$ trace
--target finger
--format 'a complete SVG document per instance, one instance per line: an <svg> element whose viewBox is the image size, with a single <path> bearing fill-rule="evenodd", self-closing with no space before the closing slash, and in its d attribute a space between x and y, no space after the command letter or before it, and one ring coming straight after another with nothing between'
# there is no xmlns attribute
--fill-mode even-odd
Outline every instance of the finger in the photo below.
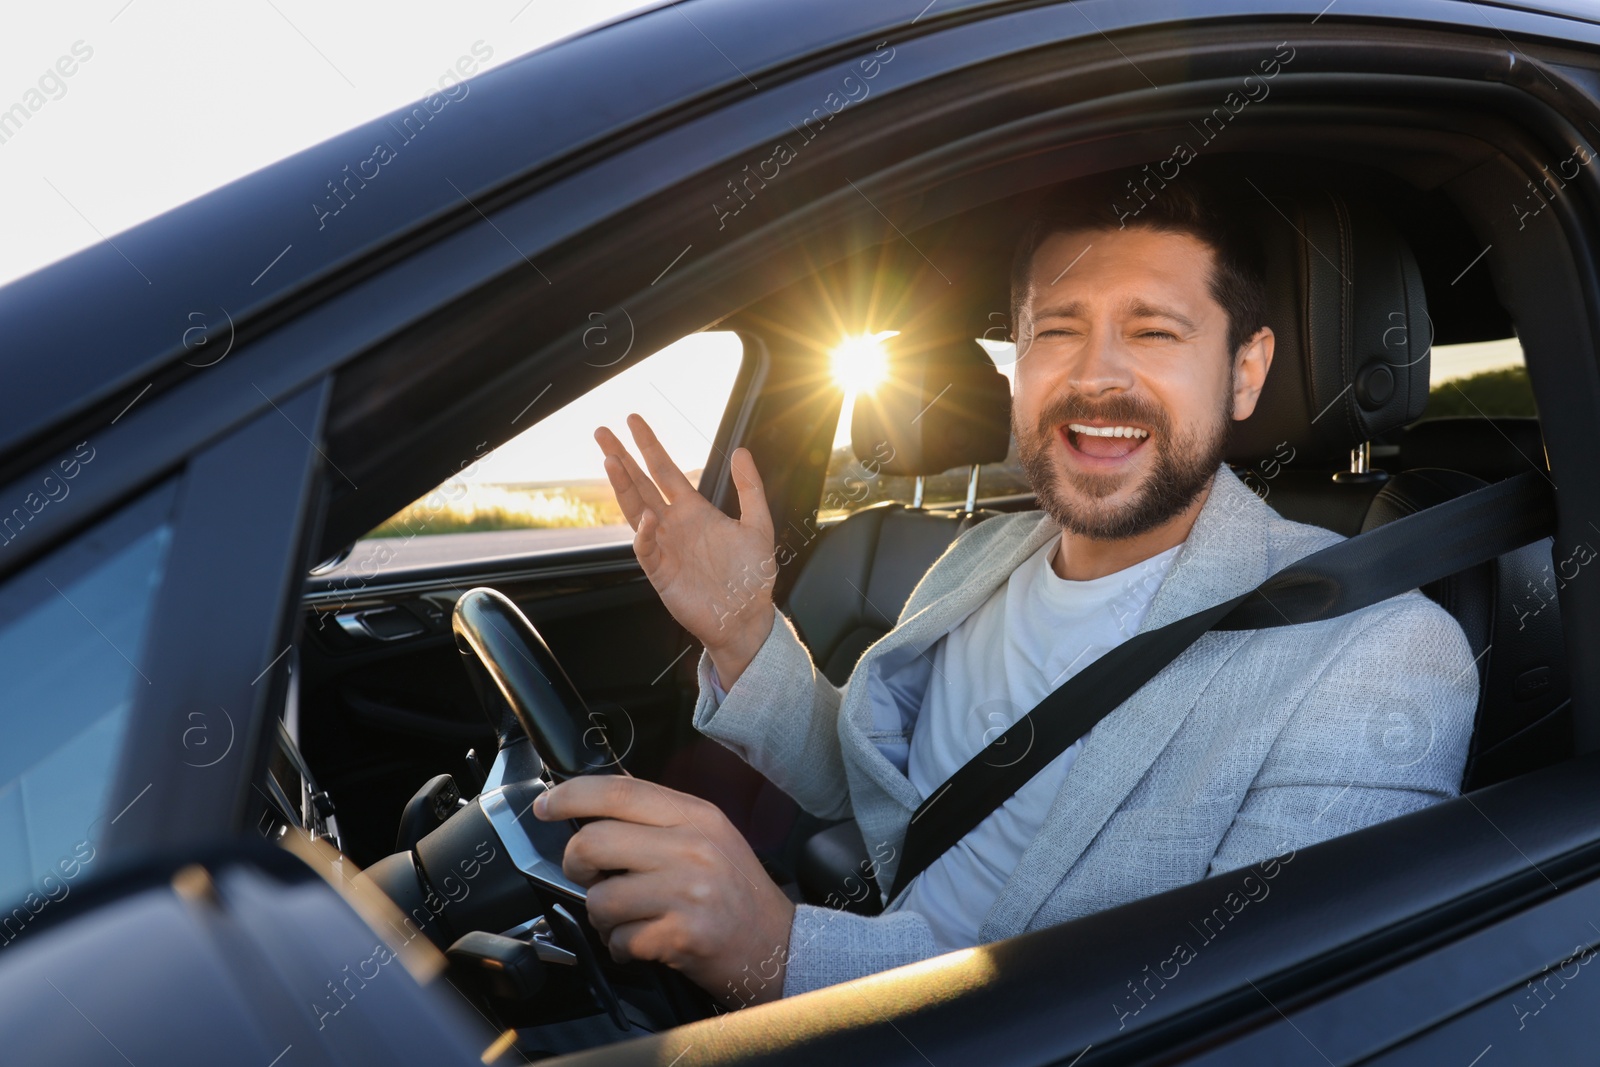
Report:
<svg viewBox="0 0 1600 1067"><path fill-rule="evenodd" d="M619 451L622 447L608 428L600 427L595 432L594 437L604 453L603 467L616 499L625 519L632 528L637 529L639 516L644 507L643 498L621 461L608 446L607 437Z"/></svg>
<svg viewBox="0 0 1600 1067"><path fill-rule="evenodd" d="M603 462L603 467L616 499L625 519L633 529L637 529L640 516L645 509L642 496L621 462L613 456L607 456Z"/></svg>
<svg viewBox="0 0 1600 1067"><path fill-rule="evenodd" d="M740 522L762 533L769 541L773 535L773 527L769 508L764 492L764 486L752 455L747 448L739 447L733 453L731 459L731 470L739 501L740 513Z"/></svg>
<svg viewBox="0 0 1600 1067"><path fill-rule="evenodd" d="M536 798L533 809L536 816L546 820L574 818L610 818L650 826L672 826L688 821L684 812L705 802L645 780L625 775L587 775L570 779L546 790Z"/></svg>
<svg viewBox="0 0 1600 1067"><path fill-rule="evenodd" d="M629 414L628 424L652 477L670 503L688 494L697 494L697 490L667 453L648 424L637 414Z"/></svg>
<svg viewBox="0 0 1600 1067"><path fill-rule="evenodd" d="M661 918L673 905L662 896L662 878L643 875L627 874L608 878L593 886L587 894L585 905L588 918L603 940L608 938L612 931L629 923Z"/></svg>
<svg viewBox="0 0 1600 1067"><path fill-rule="evenodd" d="M583 886L596 888L616 877L629 877L608 872L628 872L632 874L646 874L660 869L667 857L663 854L671 849L673 830L602 818L586 824L569 840L563 853L562 868L566 876Z"/></svg>
<svg viewBox="0 0 1600 1067"><path fill-rule="evenodd" d="M657 538L659 530L659 519L654 511L647 509L642 512L636 528L636 535L634 541L634 548L636 556L647 575L653 572L658 562L659 548Z"/></svg>
<svg viewBox="0 0 1600 1067"><path fill-rule="evenodd" d="M640 496L642 505L656 509L658 513L664 509L666 504L655 484L639 465L627 448L608 430L607 435L615 445L614 449L603 446L605 452L621 463L631 483Z"/></svg>
<svg viewBox="0 0 1600 1067"><path fill-rule="evenodd" d="M676 958L670 947L670 939L663 930L664 920L659 917L626 923L613 928L605 940L614 962L623 963L644 960L672 963Z"/></svg>

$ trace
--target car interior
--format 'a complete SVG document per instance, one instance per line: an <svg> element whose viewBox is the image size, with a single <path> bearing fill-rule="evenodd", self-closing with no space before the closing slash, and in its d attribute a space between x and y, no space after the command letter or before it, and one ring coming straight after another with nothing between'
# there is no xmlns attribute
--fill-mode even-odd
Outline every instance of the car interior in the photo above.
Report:
<svg viewBox="0 0 1600 1067"><path fill-rule="evenodd" d="M804 813L775 786L687 725L696 692L692 642L655 600L624 543L485 563L466 561L416 573L381 574L353 592L336 580L312 580L305 598L294 723L323 816L335 814L339 844L360 864L412 848L484 787L499 742L451 635L450 612L464 589L489 584L505 593L535 622L631 773L716 801L748 836L773 875L799 899L874 913L879 895L861 891L863 846L852 822L825 824ZM1227 461L1281 515L1351 536L1503 477L1545 466L1537 419L1409 419L1427 393L1432 343L1493 340L1507 329L1481 290L1429 304L1428 295L1448 288L1441 259L1416 256L1459 222L1438 202L1397 222L1380 204L1413 194L1364 174L1345 188L1300 184L1278 186L1253 212L1269 258L1269 320L1278 338L1274 367L1256 414L1235 428ZM940 249L963 248L972 266L957 292L900 250L880 248L828 268L714 325L739 331L749 352L802 329L820 361L833 339L818 329L866 276L900 286L899 306L915 308L890 346L890 382L854 410L850 447L862 463L887 455L881 474L924 478L957 469L970 473L968 500L929 506L885 501L790 533L794 558L777 593L824 675L841 686L863 650L890 629L920 576L962 532L998 513L1032 508L1027 494L984 497L979 468L1005 459L1010 445L1010 385L978 342L994 308L1005 307L1005 242L963 243L959 232L1012 233L1025 203L1008 205L1012 226L959 219ZM1423 591L1455 616L1472 644L1482 685L1473 749L1462 788L1475 789L1566 758L1573 746L1558 615L1554 606L1522 624L1516 605L1551 566L1548 539L1429 586ZM819 433L831 429L826 409L769 428L755 454L764 467L782 463L784 480L821 489ZM783 404L753 373L729 409ZM602 1004L568 996L553 1010L545 997L542 1012L593 1014ZM488 994L503 1010L513 987L502 982ZM1377 335L1387 348L1358 347Z"/></svg>
<svg viewBox="0 0 1600 1067"><path fill-rule="evenodd" d="M1008 258L1029 209L1058 182L1160 158L1152 131L1126 129L1082 147L995 158L907 195L923 223L905 230L836 217L815 223L782 255L741 245L742 283L710 284L639 321L638 359L697 329L736 332L745 354L698 488L725 512L736 513L725 456L741 444L757 458L788 560L773 595L803 636L820 673L841 686L863 650L891 628L921 574L963 532L997 514L1032 509L1029 493L986 491L981 470L1008 457L1010 387L985 345L1008 306ZM452 817L513 780L503 757L520 738L506 705L470 671L452 623L470 588L491 587L521 610L627 772L715 801L747 837L769 871L796 899L872 913L879 901L856 877L860 834L805 814L776 787L691 727L699 649L656 598L625 541L355 574L335 561L306 579L275 801L261 824L269 837L289 824L314 825L359 865L383 873L397 855L446 855ZM1238 193L1266 252L1276 357L1256 414L1234 428L1227 461L1282 516L1354 536L1495 481L1549 467L1539 418L1499 414L1418 418L1428 395L1432 348L1515 337L1536 309L1531 277L1510 285L1476 261L1491 200L1483 170L1503 129L1453 127L1404 143L1394 126L1354 107L1300 133L1269 123L1191 168ZM485 440L492 448L511 437L500 377L530 364L523 337L541 321L523 277L411 329L343 374L328 450L371 491L328 500L320 553L332 556L438 481ZM522 1030L525 1050L565 1051L708 1016L714 1004L639 967L614 965L550 876L537 895L506 897L425 929L452 961L451 979L500 1023ZM1459 622L1475 654L1481 693L1463 791L1475 792L1569 759L1575 740L1560 613L1548 588L1553 546L1548 538L1422 589ZM843 395L828 375L828 352L845 337L890 329L888 382L851 414L850 449L875 475L916 479L917 495L818 520ZM622 366L595 367L567 337L540 350L552 387L539 417L598 387ZM953 473L969 486L964 500L922 503L923 480ZM524 966L515 948L467 934L528 934L541 962ZM613 245L569 251L575 262L602 263ZM1524 339L1533 381L1542 373L1535 345ZM426 394L461 398L429 410Z"/></svg>

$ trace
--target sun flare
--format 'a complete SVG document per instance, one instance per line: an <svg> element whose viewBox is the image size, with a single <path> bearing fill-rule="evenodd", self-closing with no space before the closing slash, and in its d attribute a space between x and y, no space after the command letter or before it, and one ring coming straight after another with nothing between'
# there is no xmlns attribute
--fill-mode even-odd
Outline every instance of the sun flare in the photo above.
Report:
<svg viewBox="0 0 1600 1067"><path fill-rule="evenodd" d="M850 395L869 394L888 377L888 354L883 342L900 332L891 330L870 334L847 337L832 350L830 363L832 376L841 389Z"/></svg>

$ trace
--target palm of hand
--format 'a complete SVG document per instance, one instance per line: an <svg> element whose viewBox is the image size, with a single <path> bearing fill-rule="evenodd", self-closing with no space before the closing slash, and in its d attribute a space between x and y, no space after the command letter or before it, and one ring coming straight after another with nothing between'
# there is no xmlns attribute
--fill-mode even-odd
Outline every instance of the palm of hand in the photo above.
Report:
<svg viewBox="0 0 1600 1067"><path fill-rule="evenodd" d="M609 429L602 427L594 435L606 455L605 468L622 512L635 532L634 549L643 570L672 616L710 650L746 645L770 623L770 590L776 573L772 525L759 474L748 451L740 448L732 456L733 475L740 502L740 519L729 518L702 496L668 455L643 418L629 416L629 427L647 466L648 474Z"/></svg>

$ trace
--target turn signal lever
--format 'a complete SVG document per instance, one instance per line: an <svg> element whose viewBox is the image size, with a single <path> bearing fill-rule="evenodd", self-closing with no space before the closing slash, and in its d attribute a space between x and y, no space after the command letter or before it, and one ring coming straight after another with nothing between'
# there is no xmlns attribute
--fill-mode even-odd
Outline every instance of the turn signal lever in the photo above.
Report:
<svg viewBox="0 0 1600 1067"><path fill-rule="evenodd" d="M624 773L609 744L600 716L590 711L536 629L510 599L490 587L474 587L459 597L451 620L456 642L477 693L495 726L502 749L525 734L554 781L595 773Z"/></svg>

